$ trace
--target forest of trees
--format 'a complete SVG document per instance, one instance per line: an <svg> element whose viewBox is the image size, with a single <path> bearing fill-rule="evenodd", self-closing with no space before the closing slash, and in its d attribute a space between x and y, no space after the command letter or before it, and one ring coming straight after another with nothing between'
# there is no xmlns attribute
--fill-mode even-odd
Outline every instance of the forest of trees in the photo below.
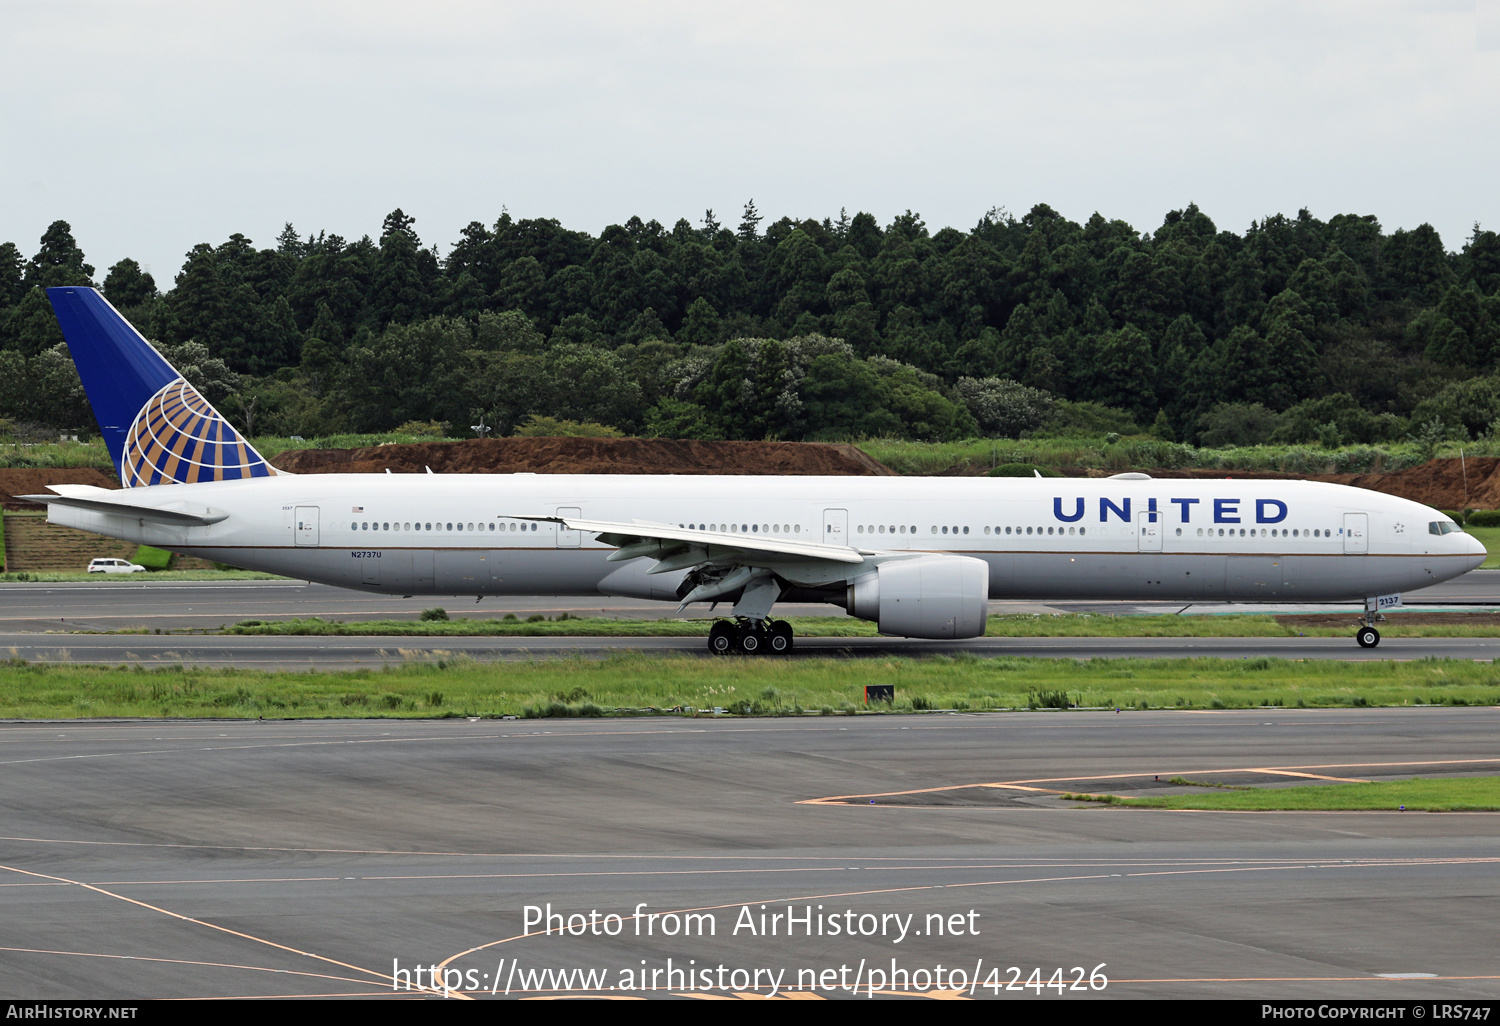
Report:
<svg viewBox="0 0 1500 1026"><path fill-rule="evenodd" d="M376 237L301 236L290 224L267 249L240 235L194 247L167 292L131 258L96 276L65 222L52 223L29 259L15 243L0 243L0 414L12 427L94 428L43 287L93 283L229 417L254 434L306 435L387 431L407 422L440 422L460 436L481 419L503 435L532 415L602 424L630 433L677 437L819 439L878 435L933 440L1109 425L1205 445L1270 441L1331 444L1399 439L1423 424L1456 438L1483 436L1500 414L1500 237L1479 228L1453 253L1429 225L1386 233L1373 215L1268 217L1241 234L1221 230L1195 205L1168 214L1152 234L1096 214L1081 225L1040 204L1020 219L994 210L969 230L930 229L910 211L883 227L868 213L764 225L752 201L732 228L708 212L699 223L629 220L593 236L545 219L471 223L445 253L420 241L413 218L393 210Z"/></svg>

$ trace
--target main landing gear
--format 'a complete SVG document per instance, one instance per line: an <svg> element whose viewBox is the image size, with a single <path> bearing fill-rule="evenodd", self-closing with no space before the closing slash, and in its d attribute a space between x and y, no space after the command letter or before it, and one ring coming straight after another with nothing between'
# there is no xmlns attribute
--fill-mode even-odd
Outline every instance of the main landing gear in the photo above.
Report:
<svg viewBox="0 0 1500 1026"><path fill-rule="evenodd" d="M793 648L793 632L790 624L784 621L765 619L739 618L733 621L724 619L717 620L711 629L708 642L709 651L719 656L737 652L748 655L763 654L788 654Z"/></svg>

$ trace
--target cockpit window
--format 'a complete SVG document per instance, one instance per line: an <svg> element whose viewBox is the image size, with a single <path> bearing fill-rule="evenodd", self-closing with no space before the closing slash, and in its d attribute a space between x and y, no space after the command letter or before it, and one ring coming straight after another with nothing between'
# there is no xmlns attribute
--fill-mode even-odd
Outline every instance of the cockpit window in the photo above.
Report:
<svg viewBox="0 0 1500 1026"><path fill-rule="evenodd" d="M1443 522L1429 522L1429 533L1433 535L1441 535L1459 532L1463 531L1457 524L1450 521Z"/></svg>

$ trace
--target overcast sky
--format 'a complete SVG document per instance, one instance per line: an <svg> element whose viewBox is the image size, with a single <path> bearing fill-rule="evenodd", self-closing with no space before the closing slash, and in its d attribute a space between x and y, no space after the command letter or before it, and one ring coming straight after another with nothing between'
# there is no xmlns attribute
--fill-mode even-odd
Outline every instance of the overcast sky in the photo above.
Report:
<svg viewBox="0 0 1500 1026"><path fill-rule="evenodd" d="M348 236L377 235L383 215L398 206L417 218L416 231L445 252L469 220L493 223L505 206L514 217L549 217L590 233L631 217L700 220L706 207L732 226L750 197L769 220L870 210L884 223L910 207L933 227L970 227L994 205L1020 215L1041 201L1080 221L1095 211L1153 231L1166 211L1196 202L1222 227L1242 233L1253 219L1306 206L1321 219L1342 212L1376 215L1387 230L1430 222L1456 250L1476 223L1499 228L1500 0L1400 2L951 2L557 3L90 2L0 0L0 235L30 255L50 221L67 219L98 273L125 255L144 262L167 288L191 245L241 232L268 246L285 222Z"/></svg>

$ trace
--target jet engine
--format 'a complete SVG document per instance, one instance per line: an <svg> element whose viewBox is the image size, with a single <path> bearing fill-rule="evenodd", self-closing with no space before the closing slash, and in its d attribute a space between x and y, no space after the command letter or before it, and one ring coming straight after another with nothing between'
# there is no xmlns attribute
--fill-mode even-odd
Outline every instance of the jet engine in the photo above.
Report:
<svg viewBox="0 0 1500 1026"><path fill-rule="evenodd" d="M976 637L984 633L988 613L989 567L984 561L968 556L930 555L881 563L873 572L857 578L847 585L846 608L852 616L876 622L882 634L917 638L952 639Z"/></svg>

